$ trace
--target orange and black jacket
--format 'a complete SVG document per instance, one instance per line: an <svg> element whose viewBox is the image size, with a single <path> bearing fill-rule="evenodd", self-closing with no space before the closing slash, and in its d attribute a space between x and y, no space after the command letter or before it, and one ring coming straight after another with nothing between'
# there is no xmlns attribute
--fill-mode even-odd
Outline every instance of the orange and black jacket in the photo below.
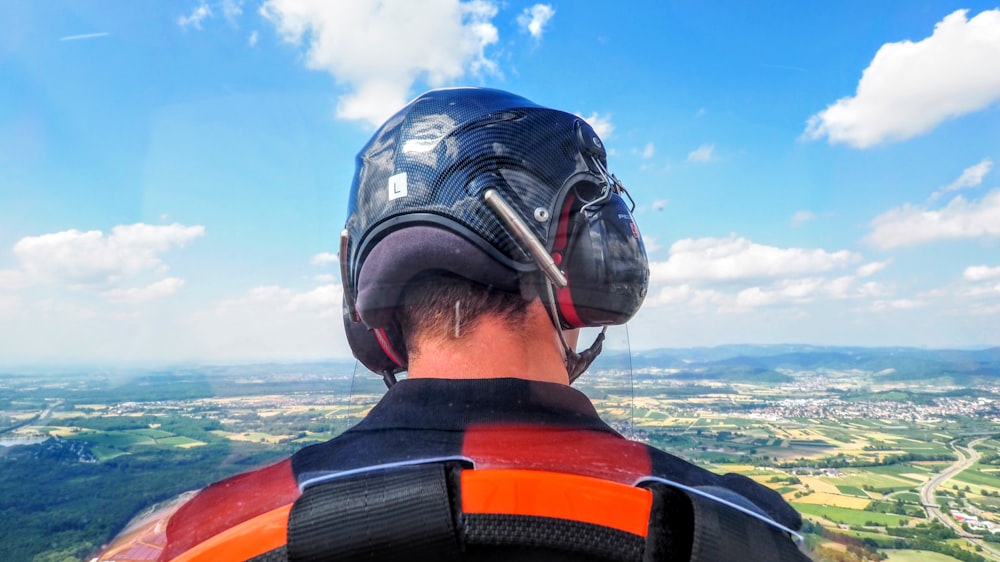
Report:
<svg viewBox="0 0 1000 562"><path fill-rule="evenodd" d="M331 560L477 560L481 559L594 560L807 560L792 541L802 519L777 493L739 474L718 475L644 444L627 440L601 421L588 397L563 385L508 379L469 380L409 379L396 384L358 425L330 441L305 448L286 461L219 482L163 508L126 528L96 561Z"/></svg>

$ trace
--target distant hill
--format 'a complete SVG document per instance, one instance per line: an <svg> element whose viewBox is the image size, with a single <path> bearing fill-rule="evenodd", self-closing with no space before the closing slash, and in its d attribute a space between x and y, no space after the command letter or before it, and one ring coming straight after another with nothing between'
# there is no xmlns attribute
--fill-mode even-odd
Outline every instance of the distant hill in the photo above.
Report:
<svg viewBox="0 0 1000 562"><path fill-rule="evenodd" d="M932 349L897 347L873 348L781 344L777 345L731 345L695 348L670 348L633 352L630 358L622 351L608 351L597 360L592 368L596 370L622 368L629 364L634 372L668 369L677 371L670 377L682 380L698 379L758 382L780 382L789 378L786 372L819 371L865 371L887 381L918 381L945 380L958 385L1000 383L1000 347L976 350Z"/></svg>

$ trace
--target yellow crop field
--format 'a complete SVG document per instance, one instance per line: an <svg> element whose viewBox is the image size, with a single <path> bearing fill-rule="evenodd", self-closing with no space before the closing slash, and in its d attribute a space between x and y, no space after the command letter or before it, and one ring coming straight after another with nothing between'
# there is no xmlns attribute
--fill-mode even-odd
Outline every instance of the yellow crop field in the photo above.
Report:
<svg viewBox="0 0 1000 562"><path fill-rule="evenodd" d="M831 506L857 510L863 510L871 502L868 499L823 492L816 492L811 494L795 499L796 502Z"/></svg>
<svg viewBox="0 0 1000 562"><path fill-rule="evenodd" d="M836 486L824 480L817 477L801 477L802 482L807 485L813 490L819 493L839 494L839 491Z"/></svg>

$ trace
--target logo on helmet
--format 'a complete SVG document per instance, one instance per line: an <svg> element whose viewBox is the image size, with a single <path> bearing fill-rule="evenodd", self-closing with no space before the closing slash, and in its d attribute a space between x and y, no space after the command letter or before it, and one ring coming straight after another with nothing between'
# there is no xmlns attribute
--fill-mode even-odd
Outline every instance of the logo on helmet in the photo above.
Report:
<svg viewBox="0 0 1000 562"><path fill-rule="evenodd" d="M407 196L407 176L406 171L389 177L388 182L388 198L390 201Z"/></svg>

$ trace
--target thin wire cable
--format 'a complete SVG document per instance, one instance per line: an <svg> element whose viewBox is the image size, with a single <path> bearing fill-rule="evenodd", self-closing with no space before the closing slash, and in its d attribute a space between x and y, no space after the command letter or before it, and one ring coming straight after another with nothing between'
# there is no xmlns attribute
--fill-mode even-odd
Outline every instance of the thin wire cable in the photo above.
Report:
<svg viewBox="0 0 1000 562"><path fill-rule="evenodd" d="M630 343L630 339L628 327L628 323L624 324L625 329L626 345L628 361L628 365L630 392L630 420L629 429L630 433L629 438L635 438L635 429L634 414L635 406L634 402L635 398L635 392L633 372L633 364Z"/></svg>
<svg viewBox="0 0 1000 562"><path fill-rule="evenodd" d="M345 430L354 426L353 414L353 410L355 387L356 378L360 362L356 359L351 379L348 399L347 416L347 426Z"/></svg>

